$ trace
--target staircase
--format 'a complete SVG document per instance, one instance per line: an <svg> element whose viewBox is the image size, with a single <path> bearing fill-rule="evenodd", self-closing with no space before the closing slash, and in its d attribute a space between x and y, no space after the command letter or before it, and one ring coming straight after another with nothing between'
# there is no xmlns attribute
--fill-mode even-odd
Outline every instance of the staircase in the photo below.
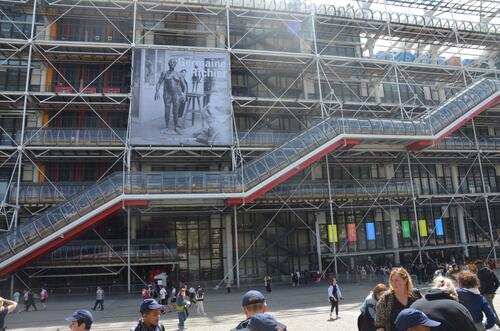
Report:
<svg viewBox="0 0 500 331"><path fill-rule="evenodd" d="M271 189L333 151L350 148L365 141L382 140L395 144L401 144L410 150L417 150L429 147L439 142L486 109L500 102L500 80L482 79L469 86L420 119L416 120L328 118L300 133L293 138L232 172L174 172L146 173L142 172L116 173L36 217L21 225L14 230L0 237L0 276L4 276L32 261L43 254L60 246L109 216L119 212L124 206L141 207L147 206L149 200L178 199L221 199L227 204L239 204L250 203Z"/></svg>

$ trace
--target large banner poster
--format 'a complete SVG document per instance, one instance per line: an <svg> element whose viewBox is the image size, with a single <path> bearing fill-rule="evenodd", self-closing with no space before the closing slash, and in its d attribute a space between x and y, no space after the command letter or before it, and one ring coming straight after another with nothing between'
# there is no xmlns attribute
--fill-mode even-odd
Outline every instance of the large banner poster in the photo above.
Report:
<svg viewBox="0 0 500 331"><path fill-rule="evenodd" d="M232 124L229 58L226 52L217 52L175 51L161 49L137 49L135 53L134 68L134 83L132 91L133 104L132 108L131 141L133 145L170 145L174 146L225 145L232 145Z"/></svg>

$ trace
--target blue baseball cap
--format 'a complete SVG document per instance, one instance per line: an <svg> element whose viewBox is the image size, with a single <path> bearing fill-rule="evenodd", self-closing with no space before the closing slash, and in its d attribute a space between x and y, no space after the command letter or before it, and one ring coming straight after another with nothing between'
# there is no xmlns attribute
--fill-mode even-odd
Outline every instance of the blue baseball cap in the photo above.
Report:
<svg viewBox="0 0 500 331"><path fill-rule="evenodd" d="M421 325L431 327L436 327L440 325L440 322L429 319L426 314L416 309L409 308L401 311L398 315L395 321L395 325L399 331L403 331L409 328Z"/></svg>
<svg viewBox="0 0 500 331"><path fill-rule="evenodd" d="M282 324L277 321L269 314L255 314L251 319L248 325L247 324L247 329L254 331L286 331L286 325Z"/></svg>
<svg viewBox="0 0 500 331"><path fill-rule="evenodd" d="M71 316L66 318L66 321L70 322L77 321L84 322L88 324L91 323L89 324L93 323L93 317L90 311L81 309L83 310L78 310L74 312Z"/></svg>
<svg viewBox="0 0 500 331"><path fill-rule="evenodd" d="M246 306L254 304L263 303L265 302L265 298L263 294L261 292L254 290L250 290L244 294L242 301L242 306Z"/></svg>
<svg viewBox="0 0 500 331"><path fill-rule="evenodd" d="M152 299L145 299L141 305L140 308L140 312L142 313L146 311L147 310L152 310L161 309L163 306L156 302L156 300Z"/></svg>

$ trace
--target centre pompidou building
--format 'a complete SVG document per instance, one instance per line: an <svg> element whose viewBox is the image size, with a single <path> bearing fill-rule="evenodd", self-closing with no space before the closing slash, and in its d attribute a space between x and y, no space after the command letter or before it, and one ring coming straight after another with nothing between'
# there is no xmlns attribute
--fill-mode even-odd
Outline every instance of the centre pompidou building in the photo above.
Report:
<svg viewBox="0 0 500 331"><path fill-rule="evenodd" d="M164 272L171 281L218 283L260 282L264 276L287 277L294 271L312 270L337 273L340 277L361 264L403 264L495 257L500 221L500 79L500 28L495 1L361 1L335 5L288 0L1 0L0 5L0 227L0 274L5 288L19 284L74 288L97 284L133 290Z"/></svg>

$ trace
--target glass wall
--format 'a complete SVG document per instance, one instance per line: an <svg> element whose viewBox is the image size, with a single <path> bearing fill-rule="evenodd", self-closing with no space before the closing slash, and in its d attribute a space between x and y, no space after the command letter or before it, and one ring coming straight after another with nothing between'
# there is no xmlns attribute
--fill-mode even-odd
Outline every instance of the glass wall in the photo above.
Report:
<svg viewBox="0 0 500 331"><path fill-rule="evenodd" d="M272 212L238 214L239 257L243 257L240 263L240 278L245 281L253 281L260 280L267 274L276 276L281 275L288 275L294 271L314 270L317 266L314 233L310 230L314 228L314 213L299 212L293 213L284 211L279 213Z"/></svg>
<svg viewBox="0 0 500 331"><path fill-rule="evenodd" d="M471 168L468 166L459 166L458 168L460 188L460 193L484 193L483 188L481 176L481 172L479 166L474 166ZM492 166L483 165L483 171L485 182L486 189L486 193L493 192L497 192L497 181L495 168Z"/></svg>
<svg viewBox="0 0 500 331"><path fill-rule="evenodd" d="M172 217L175 221L175 233L180 260L179 265L179 280L183 281L198 280L217 280L223 278L223 240L222 235L223 231L223 227L220 219L214 219L210 220L202 217L193 217L176 219L176 217Z"/></svg>

